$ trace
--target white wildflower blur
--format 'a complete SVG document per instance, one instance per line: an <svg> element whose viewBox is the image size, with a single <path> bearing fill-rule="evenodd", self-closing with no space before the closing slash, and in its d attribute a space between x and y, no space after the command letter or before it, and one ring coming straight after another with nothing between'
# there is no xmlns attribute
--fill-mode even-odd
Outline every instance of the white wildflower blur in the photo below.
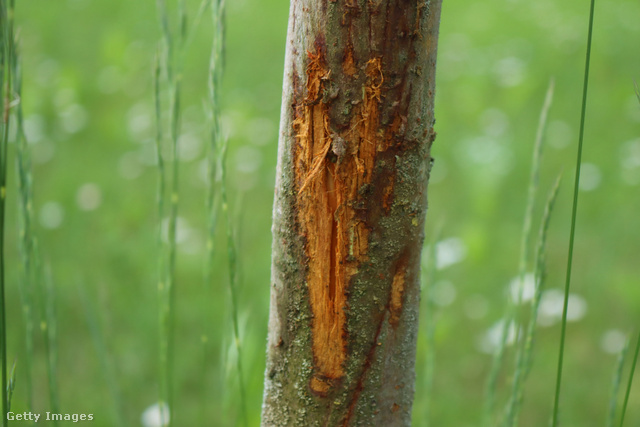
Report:
<svg viewBox="0 0 640 427"><path fill-rule="evenodd" d="M170 416L169 407L165 403L161 402L162 403L156 403L146 408L141 417L141 420L144 427L164 427L169 425L169 414Z"/></svg>
<svg viewBox="0 0 640 427"><path fill-rule="evenodd" d="M561 321L562 317L564 301L564 293L558 289L550 289L542 293L538 318L538 323L542 326L551 326ZM567 322L575 322L581 320L586 314L588 307L586 300L582 296L575 294L569 294L568 302L567 317Z"/></svg>
<svg viewBox="0 0 640 427"><path fill-rule="evenodd" d="M496 79L496 83L500 86L505 87L514 87L519 85L524 81L526 74L526 66L523 60L517 57L511 56L499 60L494 66L493 72Z"/></svg>
<svg viewBox="0 0 640 427"><path fill-rule="evenodd" d="M177 244L181 244L187 241L190 237L193 231L187 219L180 217L176 217L176 234L175 236ZM169 233L170 219L171 218L167 217L163 219L161 226L161 236L164 243L169 243Z"/></svg>
<svg viewBox="0 0 640 427"><path fill-rule="evenodd" d="M120 175L124 178L128 180L132 180L138 178L143 172L143 167L139 160L138 152L128 152L123 154L120 158L118 162L118 171Z"/></svg>
<svg viewBox="0 0 640 427"><path fill-rule="evenodd" d="M486 297L478 294L474 294L467 298L464 304L464 310L467 317L472 320L478 320L484 318L488 314L489 308L489 303Z"/></svg>
<svg viewBox="0 0 640 427"><path fill-rule="evenodd" d="M249 145L245 145L238 148L235 158L236 160L236 166L237 170L243 173L253 173L257 171L260 167L262 163L262 155L261 151Z"/></svg>
<svg viewBox="0 0 640 427"><path fill-rule="evenodd" d="M548 126L547 135L548 133L547 139L549 142L549 144L552 148L560 150L568 146L574 138L572 129L570 125L566 122L561 120L556 120L550 122Z"/></svg>
<svg viewBox="0 0 640 427"><path fill-rule="evenodd" d="M480 125L483 129L485 134L490 137L496 138L504 135L508 129L510 124L508 116L501 110L496 108L490 108L483 112L480 118Z"/></svg>
<svg viewBox="0 0 640 427"><path fill-rule="evenodd" d="M152 135L154 123L151 106L143 102L140 102L129 109L127 113L127 127L130 138L134 141L140 142Z"/></svg>
<svg viewBox="0 0 640 427"><path fill-rule="evenodd" d="M178 157L181 161L186 162L192 161L197 159L201 156L203 148L203 144L201 139L196 135L187 133L180 136L178 143Z"/></svg>
<svg viewBox="0 0 640 427"><path fill-rule="evenodd" d="M600 169L597 165L590 163L583 163L581 166L581 173L580 178L579 189L583 191L592 191L598 188L602 180L602 174Z"/></svg>
<svg viewBox="0 0 640 427"><path fill-rule="evenodd" d="M431 291L431 298L435 304L442 307L451 305L455 300L457 295L457 291L454 285L449 281L444 280L435 283Z"/></svg>
<svg viewBox="0 0 640 427"><path fill-rule="evenodd" d="M23 125L25 134L27 141L31 144L35 144L41 141L45 136L45 121L42 115L36 114L32 114L25 117Z"/></svg>
<svg viewBox="0 0 640 427"><path fill-rule="evenodd" d="M275 122L266 118L256 118L249 122L245 130L247 139L253 144L260 146L265 146L271 143L277 143L277 126Z"/></svg>
<svg viewBox="0 0 640 427"><path fill-rule="evenodd" d="M530 301L534 299L535 293L535 277L533 273L526 273L522 282L519 276L512 279L509 285L509 291L512 301L516 304L523 304Z"/></svg>
<svg viewBox="0 0 640 427"><path fill-rule="evenodd" d="M56 229L60 227L64 219L64 210L61 204L55 201L51 201L44 204L40 210L39 215L39 221L42 226L47 229Z"/></svg>
<svg viewBox="0 0 640 427"><path fill-rule="evenodd" d="M506 338L505 345L510 346L515 342L517 329L516 325L513 321L508 325L508 329L505 331L506 322L502 319L501 319L485 332L480 338L477 343L479 350L488 354L495 354L499 349L503 339L503 335L506 331Z"/></svg>
<svg viewBox="0 0 640 427"><path fill-rule="evenodd" d="M89 115L86 109L81 104L73 104L59 112L59 117L62 128L68 133L77 133L85 127L89 119Z"/></svg>
<svg viewBox="0 0 640 427"><path fill-rule="evenodd" d="M439 241L436 245L436 268L440 270L464 260L467 254L467 248L462 239L456 237L452 237Z"/></svg>
<svg viewBox="0 0 640 427"><path fill-rule="evenodd" d="M627 341L627 335L623 332L617 329L608 329L602 336L600 343L601 348L605 353L612 354L616 354L620 353L625 346Z"/></svg>
<svg viewBox="0 0 640 427"><path fill-rule="evenodd" d="M97 184L93 183L86 183L79 188L76 194L76 202L78 206L81 210L87 211L91 211L97 209L101 205L102 201L102 192L100 188Z"/></svg>

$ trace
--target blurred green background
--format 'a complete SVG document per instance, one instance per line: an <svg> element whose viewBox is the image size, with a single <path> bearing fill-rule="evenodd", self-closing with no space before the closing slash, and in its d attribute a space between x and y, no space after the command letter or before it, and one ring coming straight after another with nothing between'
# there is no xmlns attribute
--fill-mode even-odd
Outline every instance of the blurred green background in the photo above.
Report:
<svg viewBox="0 0 640 427"><path fill-rule="evenodd" d="M431 296L437 308L434 391L428 398L424 385L426 343L425 328L419 339L414 425L455 426L479 426L485 384L510 283L517 274L521 232L535 131L548 82L555 78L555 95L546 135L535 229L548 191L560 170L565 174L549 232L549 273L532 374L526 389L521 426L545 426L551 412L559 335L557 292L564 280L588 13L588 1L487 0L479 3L447 0L443 4L437 76L435 165L430 185L427 245L439 229L438 264ZM113 426L114 401L90 331L86 309L99 321L120 400L119 410L126 425L140 426L143 413L158 397L157 231L156 188L152 69L160 35L154 1L119 1L61 0L18 2L17 15L24 69L23 105L33 164L37 229L42 254L55 280L59 341L58 378L62 413L94 413L96 426ZM640 310L640 226L640 106L633 91L633 79L640 80L640 3L630 0L597 3L583 170L576 244L561 410L564 426L604 425L616 357L628 334L637 329ZM259 424L269 299L271 219L288 4L286 0L236 0L228 2L226 62L222 100L224 134L229 138L228 172L234 229L239 245L239 307L250 424ZM210 16L206 12L183 62L183 122L180 140L181 196L178 230L176 377L176 426L234 426L240 418L230 315L223 220L219 225L212 299L203 297L203 260L205 241L205 150L209 128L203 108L212 32ZM18 287L20 267L15 171L11 170L8 233L9 361L19 360L14 410L25 411L23 325ZM34 368L35 411L49 411L43 343L38 335ZM635 383L627 415L628 425L640 424L640 380ZM510 351L501 380L500 406L507 394L513 355ZM193 17L200 3L188 0L189 16Z"/></svg>

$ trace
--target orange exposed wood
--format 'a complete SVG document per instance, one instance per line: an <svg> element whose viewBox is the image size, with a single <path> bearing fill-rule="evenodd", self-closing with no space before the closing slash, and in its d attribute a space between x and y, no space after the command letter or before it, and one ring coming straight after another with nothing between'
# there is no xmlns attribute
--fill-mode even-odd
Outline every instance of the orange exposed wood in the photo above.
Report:
<svg viewBox="0 0 640 427"><path fill-rule="evenodd" d="M353 47L350 43L347 47L345 57L343 63L343 70L345 74L351 77L357 73L357 69L355 65Z"/></svg>
<svg viewBox="0 0 640 427"><path fill-rule="evenodd" d="M362 262L368 259L368 227L356 214L355 205L363 201L358 189L371 182L377 152L385 150L388 145L386 136L379 132L379 107L383 77L380 58L374 58L366 64L367 81L363 91L363 100L354 109L350 125L347 130L337 131L331 129L327 105L321 101L323 88L330 75L320 51L308 54L306 94L304 102L296 107L296 117L293 124L297 143L294 150L295 172L297 183L297 208L298 221L305 237L308 262L307 282L313 316L312 325L314 364L314 373L309 387L318 394L327 394L333 382L343 376L346 357L346 292L351 278ZM335 140L345 145L343 150L330 150Z"/></svg>
<svg viewBox="0 0 640 427"><path fill-rule="evenodd" d="M402 311L406 277L406 267L402 261L398 266L393 279L389 304L389 310L390 314L389 321L392 326L397 326Z"/></svg>

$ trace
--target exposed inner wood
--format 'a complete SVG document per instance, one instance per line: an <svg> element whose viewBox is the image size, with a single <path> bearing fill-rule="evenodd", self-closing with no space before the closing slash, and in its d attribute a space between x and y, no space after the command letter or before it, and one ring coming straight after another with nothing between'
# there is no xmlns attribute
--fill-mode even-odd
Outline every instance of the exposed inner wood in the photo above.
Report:
<svg viewBox="0 0 640 427"><path fill-rule="evenodd" d="M398 324L403 305L403 297L405 288L406 274L406 261L402 258L396 269L392 284L389 305L389 310L390 314L389 321L391 325L395 326Z"/></svg>
<svg viewBox="0 0 640 427"><path fill-rule="evenodd" d="M298 222L306 239L306 252L309 264L307 280L313 317L312 323L314 371L310 386L315 393L326 394L334 383L344 375L347 341L345 325L348 284L362 262L367 260L369 230L362 214L368 202L360 190L371 182L377 152L387 149L388 141L383 132L379 132L379 108L383 76L380 58L373 58L365 65L366 83L362 89L363 99L353 108L349 127L340 131L331 129L327 105L322 102L323 90L331 77L320 51L308 52L306 94L304 102L296 107L296 117L293 124L297 142L294 150L295 172L297 183L297 210ZM354 64L347 64L350 69Z"/></svg>

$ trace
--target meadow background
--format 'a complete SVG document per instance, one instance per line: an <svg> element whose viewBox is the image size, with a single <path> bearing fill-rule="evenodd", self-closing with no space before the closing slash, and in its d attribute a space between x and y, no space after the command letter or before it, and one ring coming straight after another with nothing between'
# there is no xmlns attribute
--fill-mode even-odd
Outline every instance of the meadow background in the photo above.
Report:
<svg viewBox="0 0 640 427"><path fill-rule="evenodd" d="M531 379L526 384L521 426L545 426L551 413L559 338L559 297L564 281L587 25L588 1L554 1L490 0L475 3L445 0L442 13L437 76L435 164L430 184L426 245L435 245L437 260L425 304L435 309L435 348L428 350L425 326L419 339L414 426L477 426L481 418L486 384L511 284L517 275L522 226L536 126L549 81L555 79L555 98L549 114L534 223L537 230L546 196L560 171L565 171L549 232L547 293L543 297ZM157 229L166 219L158 218L156 206L157 171L154 139L153 68L160 33L154 1L18 1L16 20L20 35L24 77L22 103L33 168L35 226L42 258L55 289L57 352L56 376L61 412L95 414L94 426L141 425L141 415L158 400ZM605 424L617 354L637 329L640 312L640 226L640 107L632 82L640 79L640 3L630 0L597 3L585 143L561 408L562 425L579 427ZM221 98L223 133L229 140L227 171L232 226L238 249L238 303L249 425L259 424L269 299L271 219L288 4L286 0L236 0L227 2L226 63ZM210 133L204 106L213 26L206 12L183 59L183 122L179 141L180 201L177 235L175 417L178 426L239 426L239 395L231 321L224 218L218 222L213 279L208 292L203 280L206 239L206 146ZM7 256L9 364L18 359L14 411L27 411L24 371L25 345L19 286L21 272L14 146L10 146ZM35 412L50 410L43 336L37 334L33 367ZM508 350L499 382L498 406L505 404L514 354ZM640 423L640 382L635 381L627 416L628 426ZM433 393L427 397L425 379L428 353L434 356ZM189 18L194 16L200 2L188 0Z"/></svg>

